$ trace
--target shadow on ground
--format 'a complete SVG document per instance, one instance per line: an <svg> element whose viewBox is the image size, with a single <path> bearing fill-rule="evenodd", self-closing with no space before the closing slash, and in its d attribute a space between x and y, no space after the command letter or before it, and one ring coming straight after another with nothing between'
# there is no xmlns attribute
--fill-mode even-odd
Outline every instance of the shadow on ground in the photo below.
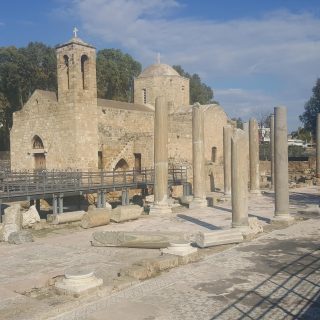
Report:
<svg viewBox="0 0 320 320"><path fill-rule="evenodd" d="M310 246L307 242L301 243L289 243L289 241L285 241L288 250L287 255L276 253L280 251L268 246L265 249L267 253L270 248L271 255L266 254L264 257L261 252L257 252L260 257L255 257L258 270L265 270L268 274L272 270L277 269L273 273L262 282L247 292L243 290L235 290L234 294L236 299L221 311L213 316L210 320L217 319L221 320L224 319L242 320L253 319L289 319L316 320L320 319L320 249L319 244L315 245L311 243L311 247L316 247L309 253L302 255L296 247L305 248ZM283 264L285 256L290 258L299 256L289 263Z"/></svg>
<svg viewBox="0 0 320 320"><path fill-rule="evenodd" d="M211 230L221 230L221 228L219 227L206 222L190 216L182 214L178 214L177 217L179 217L181 219L185 220L203 227L208 229Z"/></svg>
<svg viewBox="0 0 320 320"><path fill-rule="evenodd" d="M295 205L299 206L304 205L316 204L316 205L320 204L319 197L320 196L316 194L304 193L296 192L292 192L290 191L289 197L289 201L291 205ZM265 196L270 198L274 198L274 193L265 192L264 195Z"/></svg>

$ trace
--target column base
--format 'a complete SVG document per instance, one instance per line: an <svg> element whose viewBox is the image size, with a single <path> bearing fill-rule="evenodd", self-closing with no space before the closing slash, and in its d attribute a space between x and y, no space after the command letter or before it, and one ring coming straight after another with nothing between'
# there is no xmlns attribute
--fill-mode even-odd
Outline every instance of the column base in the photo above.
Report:
<svg viewBox="0 0 320 320"><path fill-rule="evenodd" d="M231 196L231 192L224 192L224 196L222 197L227 198L231 198L232 194Z"/></svg>
<svg viewBox="0 0 320 320"><path fill-rule="evenodd" d="M203 208L208 206L207 200L206 199L194 198L193 199L189 204L189 209L199 208Z"/></svg>
<svg viewBox="0 0 320 320"><path fill-rule="evenodd" d="M233 223L231 224L232 228L234 228L238 230L242 233L247 232L249 229L249 224L245 225L240 225Z"/></svg>
<svg viewBox="0 0 320 320"><path fill-rule="evenodd" d="M253 195L262 195L261 190L250 190L250 194Z"/></svg>
<svg viewBox="0 0 320 320"><path fill-rule="evenodd" d="M162 249L160 249L162 253L167 254L179 256L185 256L196 253L199 250L196 248L191 246L189 242L183 241L176 241L178 242L170 243L169 247Z"/></svg>
<svg viewBox="0 0 320 320"><path fill-rule="evenodd" d="M280 215L274 215L274 217L270 220L271 224L279 225L288 226L294 223L296 219L289 214L282 214Z"/></svg>
<svg viewBox="0 0 320 320"><path fill-rule="evenodd" d="M167 205L163 205L153 204L150 208L149 215L159 215L168 214L172 214L172 208Z"/></svg>

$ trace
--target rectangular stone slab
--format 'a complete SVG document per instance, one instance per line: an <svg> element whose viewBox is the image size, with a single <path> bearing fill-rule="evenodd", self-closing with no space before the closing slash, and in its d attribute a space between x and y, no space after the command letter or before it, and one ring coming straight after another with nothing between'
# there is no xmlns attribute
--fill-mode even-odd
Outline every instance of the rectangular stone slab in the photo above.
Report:
<svg viewBox="0 0 320 320"><path fill-rule="evenodd" d="M209 232L199 232L196 237L196 243L198 247L203 248L220 245L234 243L238 243L243 241L243 237L240 231L236 229L229 229L227 230L220 230Z"/></svg>
<svg viewBox="0 0 320 320"><path fill-rule="evenodd" d="M91 244L94 246L126 247L131 248L145 248L156 249L165 248L169 246L170 242L181 241L185 240L189 241L191 238L190 234L175 232L142 232L112 231L99 231L99 232L93 232Z"/></svg>

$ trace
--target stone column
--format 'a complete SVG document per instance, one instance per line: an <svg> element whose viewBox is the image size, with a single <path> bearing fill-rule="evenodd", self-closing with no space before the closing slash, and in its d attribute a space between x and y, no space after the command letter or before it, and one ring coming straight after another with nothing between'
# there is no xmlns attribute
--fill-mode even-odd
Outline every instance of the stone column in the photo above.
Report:
<svg viewBox="0 0 320 320"><path fill-rule="evenodd" d="M288 176L288 152L287 129L287 111L285 106L279 106L275 108L275 121L274 128L275 138L274 136L275 144L274 146L275 150L275 211L273 221L284 221L293 220L289 213L289 199Z"/></svg>
<svg viewBox="0 0 320 320"><path fill-rule="evenodd" d="M320 178L320 113L317 114L316 132L316 177L319 178Z"/></svg>
<svg viewBox="0 0 320 320"><path fill-rule="evenodd" d="M161 96L156 98L155 105L154 133L154 168L155 172L154 191L154 203L150 210L150 214L156 214L171 213L172 211L168 204L168 107L163 96Z"/></svg>
<svg viewBox="0 0 320 320"><path fill-rule="evenodd" d="M260 194L260 183L259 160L259 141L258 124L256 120L254 119L250 119L249 122L249 154L250 176L250 193L256 194Z"/></svg>
<svg viewBox="0 0 320 320"><path fill-rule="evenodd" d="M192 113L192 141L193 163L193 199L189 205L189 208L193 208L206 207L207 205L206 195L205 172L204 146L204 108L199 103L193 104Z"/></svg>
<svg viewBox="0 0 320 320"><path fill-rule="evenodd" d="M271 190L274 190L275 169L274 156L274 141L275 143L274 134L274 114L271 114L270 119L270 151L271 169Z"/></svg>
<svg viewBox="0 0 320 320"><path fill-rule="evenodd" d="M54 215L58 214L58 205L57 196L53 195L53 213Z"/></svg>
<svg viewBox="0 0 320 320"><path fill-rule="evenodd" d="M247 145L248 145L246 132L240 129L236 129L233 135L231 143L231 179L232 211L232 227L237 228L244 228L248 227L248 164L249 158Z"/></svg>
<svg viewBox="0 0 320 320"><path fill-rule="evenodd" d="M231 142L233 130L232 126L225 126L223 129L223 139L224 169L224 195L226 196L230 196L231 194Z"/></svg>
<svg viewBox="0 0 320 320"><path fill-rule="evenodd" d="M58 210L59 214L63 213L63 194L60 194L58 198Z"/></svg>
<svg viewBox="0 0 320 320"><path fill-rule="evenodd" d="M249 122L244 122L243 125L243 130L247 135L249 138Z"/></svg>

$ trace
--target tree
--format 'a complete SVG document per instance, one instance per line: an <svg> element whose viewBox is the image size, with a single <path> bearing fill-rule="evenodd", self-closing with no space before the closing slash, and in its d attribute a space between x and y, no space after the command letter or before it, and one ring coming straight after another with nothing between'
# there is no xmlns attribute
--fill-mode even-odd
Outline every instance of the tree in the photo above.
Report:
<svg viewBox="0 0 320 320"><path fill-rule="evenodd" d="M1 125L0 142L1 148L9 148L9 132L12 125L12 113L19 110L28 99L35 89L42 89L55 91L57 87L56 74L56 57L54 49L41 43L30 43L26 48L6 47L0 48L0 99Z"/></svg>
<svg viewBox="0 0 320 320"><path fill-rule="evenodd" d="M190 103L192 104L196 102L198 102L201 104L205 104L214 103L213 98L213 90L208 86L202 82L200 77L197 73L192 75L184 71L182 67L179 65L174 65L173 68L182 76L190 79Z"/></svg>
<svg viewBox="0 0 320 320"><path fill-rule="evenodd" d="M266 111L260 110L255 113L255 114L258 124L259 127L261 128L265 127L270 128L270 120L272 112L267 110Z"/></svg>
<svg viewBox="0 0 320 320"><path fill-rule="evenodd" d="M237 118L232 118L231 120L236 122L236 127L240 129L243 129L243 120L239 117Z"/></svg>
<svg viewBox="0 0 320 320"><path fill-rule="evenodd" d="M12 114L10 106L8 101L4 94L0 91L0 151L4 151L9 149L9 139L10 125L7 120L12 118L8 115Z"/></svg>
<svg viewBox="0 0 320 320"><path fill-rule="evenodd" d="M55 49L47 46L41 43L35 42L30 42L26 48L20 48L21 52L27 61L28 63L28 70L30 73L27 78L28 78L28 89L32 94L35 89L39 89L53 91L57 91L57 87L56 64L57 66Z"/></svg>
<svg viewBox="0 0 320 320"><path fill-rule="evenodd" d="M131 102L133 101L133 79L141 73L141 64L132 58L129 54L124 54L120 49L104 49L97 52L97 83L98 97L103 98Z"/></svg>
<svg viewBox="0 0 320 320"><path fill-rule="evenodd" d="M314 136L316 132L316 124L317 114L320 113L320 79L318 78L315 85L312 90L313 91L313 95L311 97L306 103L304 107L305 110L303 114L299 117L300 121L304 124L304 129L312 132Z"/></svg>
<svg viewBox="0 0 320 320"><path fill-rule="evenodd" d="M304 128L299 127L297 131L293 131L291 134L292 138L301 140L305 142L310 142L312 136L311 131L307 130Z"/></svg>

